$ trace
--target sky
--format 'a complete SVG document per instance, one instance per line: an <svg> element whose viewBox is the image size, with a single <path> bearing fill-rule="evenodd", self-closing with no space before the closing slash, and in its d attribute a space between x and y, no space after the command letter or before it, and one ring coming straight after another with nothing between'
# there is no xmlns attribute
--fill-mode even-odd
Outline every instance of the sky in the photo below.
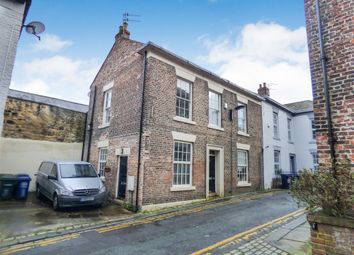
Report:
<svg viewBox="0 0 354 255"><path fill-rule="evenodd" d="M251 91L256 92L259 84L265 82L269 84L271 97L282 103L312 99L311 82L307 46L303 1L299 0L149 0L33 0L26 21L42 21L46 27L40 41L32 35L23 32L19 42L11 86L10 88L87 104L89 100L88 95L90 85L112 46L119 26L122 22L122 14L126 12L140 16L131 18L140 22L129 21L130 38L142 42L151 41Z"/></svg>

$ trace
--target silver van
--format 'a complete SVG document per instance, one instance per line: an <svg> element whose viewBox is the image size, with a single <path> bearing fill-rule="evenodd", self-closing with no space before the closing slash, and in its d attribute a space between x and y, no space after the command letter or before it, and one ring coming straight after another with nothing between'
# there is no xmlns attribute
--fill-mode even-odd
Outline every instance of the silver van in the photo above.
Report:
<svg viewBox="0 0 354 255"><path fill-rule="evenodd" d="M100 178L91 164L87 162L44 161L41 164L38 171L36 181L36 195L38 198L42 195L46 197L52 201L53 208L57 210L63 207L67 207L87 205L101 206L106 198L106 188Z"/></svg>

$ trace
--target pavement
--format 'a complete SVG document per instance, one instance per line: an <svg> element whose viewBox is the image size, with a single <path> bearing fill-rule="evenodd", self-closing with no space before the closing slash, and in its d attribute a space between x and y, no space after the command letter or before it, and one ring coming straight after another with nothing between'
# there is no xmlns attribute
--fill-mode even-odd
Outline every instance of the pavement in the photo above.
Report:
<svg viewBox="0 0 354 255"><path fill-rule="evenodd" d="M283 254L310 254L308 242L309 236L309 228L304 215L305 211L297 208L296 204L286 192L268 192L266 193L250 193L229 198L212 200L181 207L162 210L154 212L133 214L114 204L105 209L79 210L75 210L67 212L53 212L48 206L46 210L51 210L48 221L58 223L55 218L61 215L59 227L63 231L58 231L51 225L46 225L48 230L51 226L53 232L40 235L28 236L0 242L0 254L80 254L84 252L91 254L134 254L138 253L171 254L171 246L174 254ZM3 233L4 227L8 229L9 221L3 222L3 206L0 202L0 228ZM71 223L73 228L61 228L63 224ZM44 224L47 219L43 214L40 221ZM19 207L12 217L18 218ZM78 227L70 221L77 220ZM73 219L67 215L77 215ZM96 216L90 218L90 213ZM24 211L22 215L26 218ZM38 226L33 229L38 230Z"/></svg>

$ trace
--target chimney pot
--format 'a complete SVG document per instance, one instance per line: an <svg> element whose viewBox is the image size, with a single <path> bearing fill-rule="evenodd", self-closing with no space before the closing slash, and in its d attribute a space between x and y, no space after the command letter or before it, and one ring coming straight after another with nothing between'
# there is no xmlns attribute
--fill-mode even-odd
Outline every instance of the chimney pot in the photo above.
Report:
<svg viewBox="0 0 354 255"><path fill-rule="evenodd" d="M119 26L119 31L116 36L115 35L116 40L121 37L124 38L129 39L130 35L130 32L128 30L128 24L125 20L121 26Z"/></svg>
<svg viewBox="0 0 354 255"><path fill-rule="evenodd" d="M269 97L270 96L269 89L268 87L267 87L265 82L263 82L263 87L261 83L259 86L258 93L259 95L264 97L267 96Z"/></svg>

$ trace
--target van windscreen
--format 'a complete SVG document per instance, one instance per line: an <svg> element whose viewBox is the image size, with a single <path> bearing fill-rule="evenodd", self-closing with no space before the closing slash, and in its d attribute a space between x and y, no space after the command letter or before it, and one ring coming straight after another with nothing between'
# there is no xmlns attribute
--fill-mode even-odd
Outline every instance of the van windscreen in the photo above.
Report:
<svg viewBox="0 0 354 255"><path fill-rule="evenodd" d="M97 174L93 167L89 164L61 164L60 167L60 173L62 178L73 178L92 177L97 177Z"/></svg>

